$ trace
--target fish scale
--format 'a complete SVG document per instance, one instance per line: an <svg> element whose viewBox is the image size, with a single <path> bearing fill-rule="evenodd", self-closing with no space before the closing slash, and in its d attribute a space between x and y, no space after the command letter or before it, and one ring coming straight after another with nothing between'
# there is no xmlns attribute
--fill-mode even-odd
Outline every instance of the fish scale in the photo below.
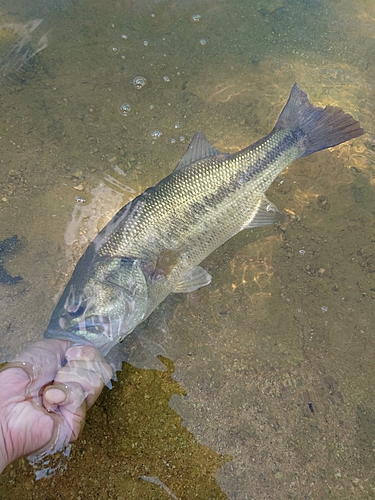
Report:
<svg viewBox="0 0 375 500"><path fill-rule="evenodd" d="M274 128L267 136L237 153L229 154L218 152L200 132L195 134L185 154L173 172L123 207L97 236L80 259L66 288L52 315L45 337L72 340L76 343L91 343L100 349L104 355L149 316L160 303L172 292L191 292L210 283L211 277L199 264L212 252L239 231L252 227L270 224L281 219L282 215L266 197L265 192L276 177L294 160L359 136L364 133L358 122L339 108L328 106L323 109L312 105L303 91L295 84Z"/></svg>
<svg viewBox="0 0 375 500"><path fill-rule="evenodd" d="M273 137L262 145L263 150L259 153L261 146L250 147L227 160L209 161L197 161L188 172L176 172L159 183L156 188L151 188L154 192L142 202L142 217L137 221L135 232L120 228L115 236L116 246L111 240L101 248L101 255L126 255L140 258L153 256L156 263L161 247L178 248L189 240L194 242L197 236L204 232L205 238L212 240L213 248L201 248L195 245L194 250L196 263L202 260L221 244L241 229L254 215L264 192L277 174L294 159L299 157L298 148L292 147L289 155L285 149L282 156L278 155L277 146L284 138ZM273 157L264 169L262 160L263 175L251 166L267 155L268 151ZM256 182L251 184L237 181L239 171L245 177L256 177ZM230 225L224 223L222 215L232 220ZM156 248L149 245L159 242ZM166 226L168 231L163 230Z"/></svg>
<svg viewBox="0 0 375 500"><path fill-rule="evenodd" d="M186 261L191 265L196 265L228 239L250 223L258 208L264 192L274 179L291 161L299 156L299 149L293 144L287 149L282 150L279 145L285 141L285 134L278 134L227 159L215 161L211 159L196 162L188 171L176 172L160 182L156 188L151 188L154 196L146 196L142 204L142 215L137 222L135 232L120 228L114 238L116 245L110 240L101 250L101 254L133 257L156 262L162 248L180 248L183 244L187 244L187 250L180 255L180 263L176 265L170 281L171 287L186 274ZM257 179L251 185L246 181L250 178ZM238 181L239 172L244 177L245 181ZM198 239L203 243L196 245Z"/></svg>

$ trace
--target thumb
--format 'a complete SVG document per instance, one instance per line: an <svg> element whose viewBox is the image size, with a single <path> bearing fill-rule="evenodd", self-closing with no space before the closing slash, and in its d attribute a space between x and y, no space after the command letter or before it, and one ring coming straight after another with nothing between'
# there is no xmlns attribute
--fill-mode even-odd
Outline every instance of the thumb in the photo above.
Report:
<svg viewBox="0 0 375 500"><path fill-rule="evenodd" d="M62 383L57 383L46 387L43 394L43 403L46 409L51 412L57 412L65 419L65 430L71 433L65 437L71 442L76 441L84 426L87 408L85 394L81 385L76 382L70 382L66 384Z"/></svg>

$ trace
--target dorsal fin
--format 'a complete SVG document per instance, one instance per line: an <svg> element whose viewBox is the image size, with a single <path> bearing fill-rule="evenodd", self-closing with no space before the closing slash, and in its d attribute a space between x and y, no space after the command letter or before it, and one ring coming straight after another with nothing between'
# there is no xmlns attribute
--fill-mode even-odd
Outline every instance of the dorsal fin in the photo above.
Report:
<svg viewBox="0 0 375 500"><path fill-rule="evenodd" d="M216 155L220 155L220 153L207 139L202 132L196 132L193 137L189 144L187 149L174 171L182 170L198 160Z"/></svg>

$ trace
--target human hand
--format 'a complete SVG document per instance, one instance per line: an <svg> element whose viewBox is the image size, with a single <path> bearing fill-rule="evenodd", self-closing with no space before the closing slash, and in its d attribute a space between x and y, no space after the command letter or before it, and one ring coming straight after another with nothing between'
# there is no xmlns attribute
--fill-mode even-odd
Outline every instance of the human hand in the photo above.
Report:
<svg viewBox="0 0 375 500"><path fill-rule="evenodd" d="M29 459L35 461L64 448L78 437L84 426L86 412L94 403L105 385L109 385L113 370L97 349L90 345L72 346L70 341L46 339L31 345L17 356L15 360L6 364L0 371L0 472L15 459L24 455L29 455Z"/></svg>

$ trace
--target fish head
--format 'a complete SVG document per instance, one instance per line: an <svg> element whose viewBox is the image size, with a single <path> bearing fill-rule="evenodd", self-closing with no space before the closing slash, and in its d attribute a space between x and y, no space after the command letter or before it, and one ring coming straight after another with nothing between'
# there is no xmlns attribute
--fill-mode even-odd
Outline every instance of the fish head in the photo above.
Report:
<svg viewBox="0 0 375 500"><path fill-rule="evenodd" d="M119 342L135 328L143 319L147 310L148 294L147 283L139 261L135 259L115 258L107 258L97 261L85 285L79 289L74 281L74 274L54 312L44 336L48 338L57 338L70 340L77 344L92 344L106 355L113 346Z"/></svg>

